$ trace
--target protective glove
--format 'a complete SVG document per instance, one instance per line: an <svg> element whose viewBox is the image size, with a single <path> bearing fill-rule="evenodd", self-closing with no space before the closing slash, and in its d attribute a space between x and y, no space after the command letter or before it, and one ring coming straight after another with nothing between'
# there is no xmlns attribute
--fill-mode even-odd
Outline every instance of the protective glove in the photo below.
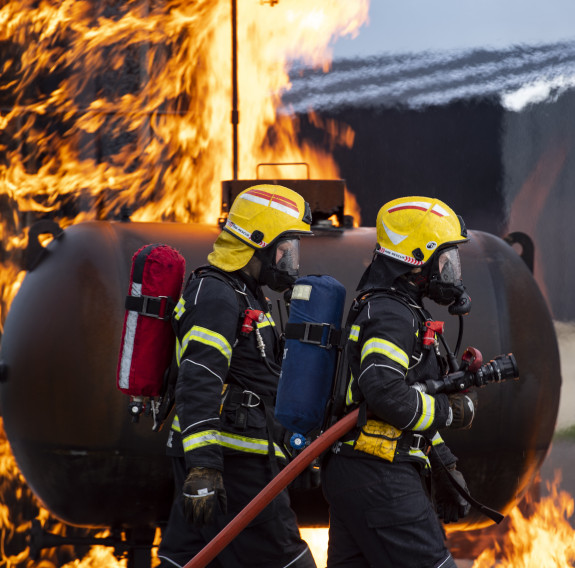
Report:
<svg viewBox="0 0 575 568"><path fill-rule="evenodd" d="M432 495L438 517L445 523L456 522L464 517L469 513L471 506L453 485L448 473L444 468L440 468L439 471L433 471L433 478ZM450 474L461 487L467 491L467 486L463 476L456 468L454 464L448 467Z"/></svg>
<svg viewBox="0 0 575 568"><path fill-rule="evenodd" d="M184 509L185 516L188 522L199 528L205 525L213 524L217 515L227 513L227 500L221 472L218 470L207 468L197 467L190 469L183 485Z"/></svg>
<svg viewBox="0 0 575 568"><path fill-rule="evenodd" d="M450 406L452 410L452 418L451 422L448 426L453 429L470 429L474 418L477 405L477 394L473 391L465 393L460 393L452 394L448 396Z"/></svg>

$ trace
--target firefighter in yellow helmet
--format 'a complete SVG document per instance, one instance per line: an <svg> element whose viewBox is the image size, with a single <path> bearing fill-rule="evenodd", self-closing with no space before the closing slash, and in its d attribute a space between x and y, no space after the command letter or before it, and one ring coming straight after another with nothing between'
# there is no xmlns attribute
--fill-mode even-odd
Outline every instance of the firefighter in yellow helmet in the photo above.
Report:
<svg viewBox="0 0 575 568"><path fill-rule="evenodd" d="M328 567L392 566L396 568L455 568L455 563L444 543L444 535L440 520L453 523L468 514L469 505L452 484L449 477L465 488L465 481L456 467L457 459L443 441L438 431L443 428L470 428L475 409L473 396L461 393L454 395L428 395L420 385L427 379L437 379L446 371L443 359L439 355L434 334L429 335L430 315L423 306L424 296L448 307L452 314L463 315L469 311L471 302L462 282L458 246L466 242L468 237L463 221L442 201L425 197L406 197L384 204L377 217L377 244L372 262L361 278L347 349L351 373L346 402L348 410L360 406L358 427L340 440L332 449L322 469L322 487L330 508ZM423 482L433 479L433 503Z"/></svg>
<svg viewBox="0 0 575 568"><path fill-rule="evenodd" d="M277 435L282 431L274 417L274 405L281 360L279 338L262 286L281 292L288 289L299 275L299 237L311 234L311 213L308 205L299 194L283 186L262 184L251 187L239 194L231 206L227 220L208 257L209 264L194 271L174 312L173 323L177 338L176 356L179 368L175 391L176 414L168 439L168 454L172 456L176 494L158 553L163 568L182 567L209 542L272 478L286 458ZM222 567L315 568L315 563L307 545L300 537L295 515L290 506L288 494L284 491L220 553L214 565Z"/></svg>

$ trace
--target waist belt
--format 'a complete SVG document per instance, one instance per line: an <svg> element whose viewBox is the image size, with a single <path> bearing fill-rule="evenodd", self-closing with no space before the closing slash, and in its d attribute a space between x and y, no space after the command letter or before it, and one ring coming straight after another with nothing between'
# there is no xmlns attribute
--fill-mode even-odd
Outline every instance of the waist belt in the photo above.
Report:
<svg viewBox="0 0 575 568"><path fill-rule="evenodd" d="M270 460L272 471L275 475L279 470L275 453L274 442L274 414L275 396L269 396L261 395L235 384L228 384L223 406L231 410L235 410L235 421L234 426L239 430L245 430L247 426L247 419L249 409L261 408L265 415L268 444L268 453Z"/></svg>
<svg viewBox="0 0 575 568"><path fill-rule="evenodd" d="M402 453L409 453L409 451L420 451L424 454L427 454L432 444L422 435L418 433L410 431L404 431L398 442L398 451ZM357 452L352 448L360 433L360 428L355 428L333 445L332 450L335 453L342 453L345 455L357 455Z"/></svg>
<svg viewBox="0 0 575 568"><path fill-rule="evenodd" d="M242 387L235 387L229 394L227 398L228 402L234 404L238 404L242 407L249 408L253 408L257 407L262 404L264 398L273 398L271 397L263 397L249 390L236 390Z"/></svg>

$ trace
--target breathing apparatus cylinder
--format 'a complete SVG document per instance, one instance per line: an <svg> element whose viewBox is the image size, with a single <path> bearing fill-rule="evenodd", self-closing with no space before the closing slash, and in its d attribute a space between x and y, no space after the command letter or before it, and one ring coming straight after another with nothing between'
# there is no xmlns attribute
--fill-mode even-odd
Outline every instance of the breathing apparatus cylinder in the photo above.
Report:
<svg viewBox="0 0 575 568"><path fill-rule="evenodd" d="M286 429L303 437L315 429L321 428L327 403L330 397L337 363L338 347L340 343L341 325L346 293L344 286L332 277L325 275L309 275L298 279L294 286L291 298L289 317L285 332L286 339L281 373L279 380L275 416ZM298 449L302 449L304 445L300 436L292 445Z"/></svg>

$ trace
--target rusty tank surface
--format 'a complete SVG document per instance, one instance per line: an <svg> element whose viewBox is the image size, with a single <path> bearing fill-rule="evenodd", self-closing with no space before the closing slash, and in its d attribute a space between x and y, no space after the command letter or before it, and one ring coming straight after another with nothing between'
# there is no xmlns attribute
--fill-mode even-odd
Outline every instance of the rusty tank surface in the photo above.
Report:
<svg viewBox="0 0 575 568"><path fill-rule="evenodd" d="M128 414L128 397L116 388L116 371L132 255L141 245L164 242L178 249L186 259L187 272L204 263L220 228L194 224L93 221L74 225L63 231L55 231L56 238L40 252L24 280L7 316L1 350L0 404L5 431L22 474L35 494L52 514L68 524L92 527L122 527L157 526L167 519L173 491L170 465L164 451L168 427L157 434L145 416L135 425ZM514 353L521 379L479 389L479 411L471 430L442 433L457 457L472 494L484 504L505 513L514 506L533 481L549 447L557 415L561 381L558 348L550 313L527 265L514 248L497 236L472 230L470 242L460 247L464 280L473 301L472 313L464 319L462 350L471 345L482 351L485 362L499 354ZM346 286L348 308L361 274L370 261L376 240L375 227L350 229L315 228L315 237L302 240L302 274L330 274ZM293 501L301 526L326 524L328 514L319 490L294 489ZM453 349L458 333L458 319L430 302L426 304L436 318L445 320L448 341ZM460 528L478 528L492 523L474 510ZM277 295L271 295L274 319L279 322Z"/></svg>

